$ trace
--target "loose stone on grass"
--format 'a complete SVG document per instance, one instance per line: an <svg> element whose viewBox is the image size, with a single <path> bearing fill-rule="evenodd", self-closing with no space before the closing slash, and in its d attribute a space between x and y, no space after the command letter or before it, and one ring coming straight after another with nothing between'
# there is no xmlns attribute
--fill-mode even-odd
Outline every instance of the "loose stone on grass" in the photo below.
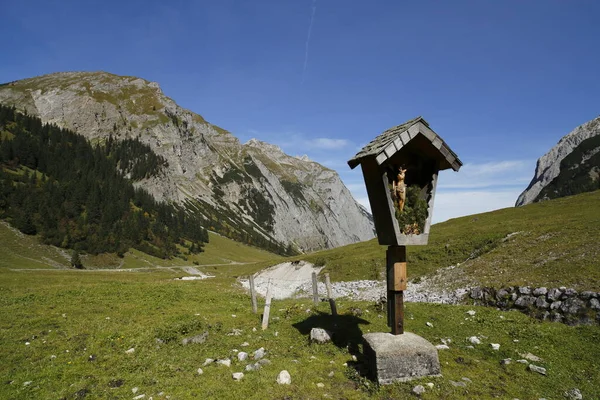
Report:
<svg viewBox="0 0 600 400"><path fill-rule="evenodd" d="M202 368L198 368L197 371L198 375L202 375L203 374L203 370Z"/></svg>
<svg viewBox="0 0 600 400"><path fill-rule="evenodd" d="M278 374L277 379L277 383L281 385L285 384L287 385L291 384L291 377L288 371L287 370L283 370Z"/></svg>
<svg viewBox="0 0 600 400"><path fill-rule="evenodd" d="M416 394L416 395L420 395L424 393L425 391L425 390L424 386L420 385L416 385L412 390L412 392Z"/></svg>
<svg viewBox="0 0 600 400"><path fill-rule="evenodd" d="M529 370L543 375L547 375L546 370L545 368L538 366L537 366L533 364L529 364L528 367Z"/></svg>
<svg viewBox="0 0 600 400"><path fill-rule="evenodd" d="M230 367L231 365L231 360L229 359L220 359L216 361L217 364L227 366L225 367Z"/></svg>
<svg viewBox="0 0 600 400"><path fill-rule="evenodd" d="M468 341L473 344L480 344L481 342L481 341L478 337L474 336L473 336L469 338L468 337Z"/></svg>
<svg viewBox="0 0 600 400"><path fill-rule="evenodd" d="M248 353L244 352L239 352L237 355L237 357L239 361L243 361L247 359L248 357Z"/></svg>
<svg viewBox="0 0 600 400"><path fill-rule="evenodd" d="M254 352L253 357L256 360L258 360L264 357L266 353L265 349L262 347L260 348Z"/></svg>
<svg viewBox="0 0 600 400"><path fill-rule="evenodd" d="M232 373L232 378L236 381L237 381L241 380L244 376L244 374L242 372Z"/></svg>
<svg viewBox="0 0 600 400"><path fill-rule="evenodd" d="M310 341L316 343L326 343L331 341L331 333L321 328L312 328L310 334Z"/></svg>
<svg viewBox="0 0 600 400"><path fill-rule="evenodd" d="M583 399L583 397L579 389L575 388L569 390L564 393L565 398L575 400L579 400Z"/></svg>
<svg viewBox="0 0 600 400"><path fill-rule="evenodd" d="M131 348L127 350L124 352L127 354L133 354L135 352L135 348Z"/></svg>
<svg viewBox="0 0 600 400"><path fill-rule="evenodd" d="M211 358L207 358L204 363L203 366L206 366L214 362L215 360Z"/></svg>

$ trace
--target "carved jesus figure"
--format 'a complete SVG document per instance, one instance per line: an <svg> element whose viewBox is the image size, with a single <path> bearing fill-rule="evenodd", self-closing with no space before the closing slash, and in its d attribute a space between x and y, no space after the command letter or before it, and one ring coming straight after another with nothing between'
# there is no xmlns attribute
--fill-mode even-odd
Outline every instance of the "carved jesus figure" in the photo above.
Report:
<svg viewBox="0 0 600 400"><path fill-rule="evenodd" d="M393 182L393 193L398 205L398 209L401 213L403 210L406 198L406 185L404 182L405 177L406 169L401 167L398 172L396 179Z"/></svg>

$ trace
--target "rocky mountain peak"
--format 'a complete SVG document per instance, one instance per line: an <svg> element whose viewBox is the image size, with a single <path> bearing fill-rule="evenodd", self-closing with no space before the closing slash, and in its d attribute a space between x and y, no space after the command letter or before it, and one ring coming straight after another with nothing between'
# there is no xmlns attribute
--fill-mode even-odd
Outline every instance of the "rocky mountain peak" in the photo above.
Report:
<svg viewBox="0 0 600 400"><path fill-rule="evenodd" d="M519 197L516 202L516 207L544 199L564 196L599 188L597 173L600 169L600 116L579 126L563 137L559 141L552 149L538 160L534 176L528 187Z"/></svg>
<svg viewBox="0 0 600 400"><path fill-rule="evenodd" d="M287 155L277 146L253 139L242 145L237 138L225 130L204 120L202 116L181 107L163 94L158 84L136 77L120 76L104 72L64 72L12 82L0 86L0 103L14 106L49 123L70 129L85 136L95 144L109 140L139 139L167 161L167 166L157 176L137 182L160 200L175 202L204 217L208 228L244 242L270 248L288 245L302 251L333 247L369 239L374 236L372 219L352 197L335 172L311 161Z"/></svg>

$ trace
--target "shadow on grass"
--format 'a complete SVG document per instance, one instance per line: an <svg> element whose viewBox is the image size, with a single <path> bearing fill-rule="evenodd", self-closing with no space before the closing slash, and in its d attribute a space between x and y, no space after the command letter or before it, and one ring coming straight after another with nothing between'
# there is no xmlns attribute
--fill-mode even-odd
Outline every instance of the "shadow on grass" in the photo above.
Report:
<svg viewBox="0 0 600 400"><path fill-rule="evenodd" d="M321 328L330 332L332 337L332 341L337 347L344 348L348 347L351 353L359 353L359 346L362 342L362 337L363 333L358 325L362 325L371 324L367 321L353 315L341 315L333 316L327 313L319 311L304 320L292 325L303 335L309 335L312 328Z"/></svg>

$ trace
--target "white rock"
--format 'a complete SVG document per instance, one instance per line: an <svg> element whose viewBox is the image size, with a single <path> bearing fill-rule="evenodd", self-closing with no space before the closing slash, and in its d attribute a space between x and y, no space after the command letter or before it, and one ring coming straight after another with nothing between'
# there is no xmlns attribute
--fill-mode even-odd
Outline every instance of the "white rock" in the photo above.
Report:
<svg viewBox="0 0 600 400"><path fill-rule="evenodd" d="M434 383L430 382L429 381L426 385L430 388L434 388Z"/></svg>
<svg viewBox="0 0 600 400"><path fill-rule="evenodd" d="M439 344L441 345L435 345L436 349L441 350L448 350L449 348L450 347L444 344Z"/></svg>
<svg viewBox="0 0 600 400"><path fill-rule="evenodd" d="M30 345L30 342L25 342L25 345L28 346Z"/></svg>
<svg viewBox="0 0 600 400"><path fill-rule="evenodd" d="M260 359L265 356L266 350L262 347L260 348L254 352L253 357L256 360Z"/></svg>
<svg viewBox="0 0 600 400"><path fill-rule="evenodd" d="M231 360L229 359L220 359L216 361L217 364L222 365L228 367L232 366L231 365Z"/></svg>
<svg viewBox="0 0 600 400"><path fill-rule="evenodd" d="M334 371L330 371L330 374L329 372L328 377L333 377L335 375Z"/></svg>
<svg viewBox="0 0 600 400"><path fill-rule="evenodd" d="M211 358L207 358L204 363L203 366L206 366L214 362L215 360Z"/></svg>
<svg viewBox="0 0 600 400"><path fill-rule="evenodd" d="M466 313L471 316L474 316L476 313L476 311L472 310L468 310Z"/></svg>
<svg viewBox="0 0 600 400"><path fill-rule="evenodd" d="M133 354L135 352L135 348L131 348L127 350L124 352L127 354Z"/></svg>
<svg viewBox="0 0 600 400"><path fill-rule="evenodd" d="M468 341L473 344L480 344L481 342L481 341L478 337L474 336L473 336L469 338L468 337Z"/></svg>
<svg viewBox="0 0 600 400"><path fill-rule="evenodd" d="M239 361L243 361L247 359L248 357L248 353L244 352L239 352L237 355Z"/></svg>
<svg viewBox="0 0 600 400"><path fill-rule="evenodd" d="M141 394L132 398L134 399L132 400L139 400L145 398L145 394Z"/></svg>
<svg viewBox="0 0 600 400"><path fill-rule="evenodd" d="M323 388L326 386L322 383L320 382L315 385L319 388Z"/></svg>
<svg viewBox="0 0 600 400"><path fill-rule="evenodd" d="M203 374L203 370L202 368L198 368L197 371L198 375L202 375Z"/></svg>
<svg viewBox="0 0 600 400"><path fill-rule="evenodd" d="M240 345L241 347L245 347L249 346L249 343L247 342L245 342Z"/></svg>
<svg viewBox="0 0 600 400"><path fill-rule="evenodd" d="M28 386L32 384L32 381L27 381L23 383L23 386Z"/></svg>
<svg viewBox="0 0 600 400"><path fill-rule="evenodd" d="M237 372L232 374L232 378L237 381L241 380L244 376L244 373L240 372Z"/></svg>
<svg viewBox="0 0 600 400"><path fill-rule="evenodd" d="M139 388L137 387L133 387L131 390L133 394L136 394L139 390Z"/></svg>
<svg viewBox="0 0 600 400"><path fill-rule="evenodd" d="M499 350L500 346L500 344L495 343L491 343L491 346L493 350Z"/></svg>
<svg viewBox="0 0 600 400"><path fill-rule="evenodd" d="M528 369L534 372L536 372L543 375L546 375L546 369L542 367L534 365L535 364L529 364L528 367Z"/></svg>
<svg viewBox="0 0 600 400"><path fill-rule="evenodd" d="M575 400L579 400L583 399L583 397L579 389L575 388L574 388L564 393L565 398Z"/></svg>
<svg viewBox="0 0 600 400"><path fill-rule="evenodd" d="M277 383L281 385L281 384L285 384L287 385L291 384L291 377L288 371L287 370L283 370L278 374L277 379Z"/></svg>
<svg viewBox="0 0 600 400"><path fill-rule="evenodd" d="M433 327L433 324L430 322L426 322L426 325L429 327Z"/></svg>
<svg viewBox="0 0 600 400"><path fill-rule="evenodd" d="M413 387L412 392L418 395L424 394L425 390L424 386L420 385L416 385L418 386Z"/></svg>
<svg viewBox="0 0 600 400"><path fill-rule="evenodd" d="M331 335L329 332L324 329L320 328L312 328L310 332L310 341L316 343L326 343L331 341Z"/></svg>

